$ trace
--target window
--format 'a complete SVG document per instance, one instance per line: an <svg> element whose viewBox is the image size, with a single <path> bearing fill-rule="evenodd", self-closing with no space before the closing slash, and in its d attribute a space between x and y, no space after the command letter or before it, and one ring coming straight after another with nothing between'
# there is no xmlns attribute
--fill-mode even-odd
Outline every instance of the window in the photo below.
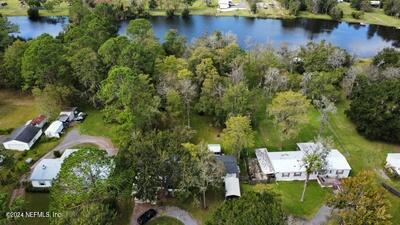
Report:
<svg viewBox="0 0 400 225"><path fill-rule="evenodd" d="M337 170L336 173L337 175L344 174L344 170Z"/></svg>
<svg viewBox="0 0 400 225"><path fill-rule="evenodd" d="M282 177L290 177L290 173L282 173Z"/></svg>
<svg viewBox="0 0 400 225"><path fill-rule="evenodd" d="M302 175L302 173L300 172L295 172L294 175L295 176L297 177Z"/></svg>

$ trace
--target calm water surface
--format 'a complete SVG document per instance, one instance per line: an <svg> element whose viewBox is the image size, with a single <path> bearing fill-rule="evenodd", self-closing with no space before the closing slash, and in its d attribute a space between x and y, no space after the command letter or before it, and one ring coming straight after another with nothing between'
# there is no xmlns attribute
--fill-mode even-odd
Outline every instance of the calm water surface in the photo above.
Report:
<svg viewBox="0 0 400 225"><path fill-rule="evenodd" d="M282 20L276 19L260 19L240 17L193 16L188 19L183 19L179 17L169 19L165 17L152 17L149 19L153 25L156 36L162 41L165 32L171 29L176 29L190 41L206 33L211 33L215 31L228 32L235 34L240 45L246 48L249 43L267 43L272 45L278 47L284 44L294 48L305 44L310 41L316 41L325 40L335 45L345 49L354 54L361 57L369 57L375 55L380 49L391 46L400 47L400 29L376 25L369 25L363 26L356 24L323 20L307 19ZM20 26L20 33L14 34L26 39L34 38L44 33L48 33L54 36L61 32L68 23L68 17L46 17L39 21L31 21L26 17L7 17L12 22ZM119 34L124 34L128 22L121 22Z"/></svg>

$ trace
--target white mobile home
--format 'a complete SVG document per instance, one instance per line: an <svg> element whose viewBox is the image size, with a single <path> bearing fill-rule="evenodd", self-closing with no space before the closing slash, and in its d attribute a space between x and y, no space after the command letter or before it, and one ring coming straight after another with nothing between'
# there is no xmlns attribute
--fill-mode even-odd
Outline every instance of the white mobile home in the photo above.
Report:
<svg viewBox="0 0 400 225"><path fill-rule="evenodd" d="M295 151L291 151L269 152L266 148L256 149L256 155L261 170L265 175L270 176L279 181L283 181L306 180L306 171L302 161L304 156L307 151L317 147L315 143L299 143L298 146L299 150ZM337 149L331 149L327 157L327 166L326 170L311 174L309 178L311 180L316 180L320 176L340 179L348 177L351 170L351 168L346 159Z"/></svg>
<svg viewBox="0 0 400 225"><path fill-rule="evenodd" d="M47 137L52 138L60 138L60 134L64 128L63 124L62 122L57 120L57 121L52 122L48 128L46 129L45 134Z"/></svg>
<svg viewBox="0 0 400 225"><path fill-rule="evenodd" d="M224 166L224 170L225 176L224 174L225 192L225 198L228 199L233 198L240 197L240 189L239 174L240 170L235 157L230 155L216 155L216 160L221 162Z"/></svg>
<svg viewBox="0 0 400 225"><path fill-rule="evenodd" d="M396 175L400 176L400 153L390 153L387 155L386 162L386 167L396 174Z"/></svg>
<svg viewBox="0 0 400 225"><path fill-rule="evenodd" d="M4 142L3 141L3 145L5 149L22 151L29 150L33 145L40 137L42 134L42 130L40 127L32 126L30 123L14 130L8 139Z"/></svg>
<svg viewBox="0 0 400 225"><path fill-rule="evenodd" d="M73 153L78 150L76 149L66 149L60 158L52 159L44 159L40 161L38 165L36 165L31 175L29 180L30 180L32 187L40 189L46 189L51 187L53 181L57 176L60 171L63 161Z"/></svg>
<svg viewBox="0 0 400 225"><path fill-rule="evenodd" d="M226 9L230 8L231 1L229 0L218 0L218 5L220 9Z"/></svg>

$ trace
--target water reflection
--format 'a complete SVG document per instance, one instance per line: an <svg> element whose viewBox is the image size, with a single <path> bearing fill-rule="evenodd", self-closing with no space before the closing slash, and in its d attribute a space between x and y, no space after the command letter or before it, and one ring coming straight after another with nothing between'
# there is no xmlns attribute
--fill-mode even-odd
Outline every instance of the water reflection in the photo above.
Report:
<svg viewBox="0 0 400 225"><path fill-rule="evenodd" d="M354 54L363 57L368 57L373 55L382 48L391 46L400 47L400 31L394 28L375 25L362 26L359 24L331 21L326 20L304 19L283 20L275 19L261 19L241 17L192 16L185 19L178 17L171 18L161 17L152 17L149 19L153 25L156 36L162 41L165 33L170 29L176 29L190 41L206 33L211 33L215 31L230 32L236 34L239 43L242 47L246 47L246 40L251 39L253 43L267 43L278 47L284 44L293 48L303 45L310 41L316 41L325 40L333 44L345 49ZM39 21L31 21L26 17L9 17L10 21L20 26L20 32L15 34L25 39L34 38L43 33L48 33L55 36L61 32L68 23L68 17L46 17ZM125 21L120 24L119 34L124 34L128 23Z"/></svg>

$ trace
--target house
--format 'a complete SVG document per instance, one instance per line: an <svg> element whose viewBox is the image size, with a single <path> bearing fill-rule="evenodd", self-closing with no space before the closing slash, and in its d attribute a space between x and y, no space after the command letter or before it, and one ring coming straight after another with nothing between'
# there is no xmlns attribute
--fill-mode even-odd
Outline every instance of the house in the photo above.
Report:
<svg viewBox="0 0 400 225"><path fill-rule="evenodd" d="M33 188L42 189L47 189L51 187L53 181L57 176L61 169L62 164L64 160L77 150L78 149L66 149L60 158L52 159L44 159L39 162L35 167L29 179Z"/></svg>
<svg viewBox="0 0 400 225"><path fill-rule="evenodd" d="M235 157L230 155L216 155L216 160L222 162L224 166L224 170L225 176L224 174L225 194L225 198L227 199L236 198L241 196L240 191L239 173L240 171Z"/></svg>
<svg viewBox="0 0 400 225"><path fill-rule="evenodd" d="M209 151L214 153L215 154L221 154L221 148L220 144L208 144L208 147Z"/></svg>
<svg viewBox="0 0 400 225"><path fill-rule="evenodd" d="M220 9L226 9L230 8L231 3L232 4L230 0L218 0L218 5Z"/></svg>
<svg viewBox="0 0 400 225"><path fill-rule="evenodd" d="M63 122L72 122L78 113L77 107L68 107L70 108L65 108L64 110L60 112L58 121L59 120Z"/></svg>
<svg viewBox="0 0 400 225"><path fill-rule="evenodd" d="M302 160L307 152L318 148L318 145L314 143L297 143L298 149L297 151L288 151L270 152L265 148L256 149L256 156L262 173L271 180L284 181L305 180L307 175ZM332 178L339 179L348 177L351 170L351 168L346 159L337 149L331 149L326 159L327 161L327 166L326 170L314 173L310 175L309 179L322 181L328 178Z"/></svg>
<svg viewBox="0 0 400 225"><path fill-rule="evenodd" d="M376 0L372 0L371 2L370 0L370 5L376 7L380 7L381 3L379 0L378 1Z"/></svg>
<svg viewBox="0 0 400 225"><path fill-rule="evenodd" d="M64 128L63 123L61 121L55 120L57 121L52 122L49 127L45 130L45 135L50 138L60 138L60 134Z"/></svg>
<svg viewBox="0 0 400 225"><path fill-rule="evenodd" d="M22 151L29 150L33 145L40 137L42 134L42 130L40 127L34 126L30 124L27 124L13 131L7 140L3 142L3 145L5 149Z"/></svg>
<svg viewBox="0 0 400 225"><path fill-rule="evenodd" d="M39 115L39 116L35 118L28 122L33 126L37 126L35 127L43 128L46 123L48 122L47 117L43 115Z"/></svg>
<svg viewBox="0 0 400 225"><path fill-rule="evenodd" d="M395 174L399 176L400 176L400 153L390 153L387 155L386 162L386 168L390 170Z"/></svg>

